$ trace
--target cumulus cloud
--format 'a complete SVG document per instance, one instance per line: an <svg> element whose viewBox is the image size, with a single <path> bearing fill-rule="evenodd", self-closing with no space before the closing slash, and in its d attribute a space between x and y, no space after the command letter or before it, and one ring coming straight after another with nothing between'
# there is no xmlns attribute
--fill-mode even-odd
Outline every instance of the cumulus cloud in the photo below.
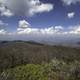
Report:
<svg viewBox="0 0 80 80"><path fill-rule="evenodd" d="M41 29L37 28L33 28L29 27L32 26L25 20L20 20L19 23L18 27L19 26L17 29L17 34L33 34L31 35L36 34L42 35L40 34L44 35L48 35L61 34L68 34L66 35L71 34L80 34L80 25L75 26L71 27L71 25L67 30L69 31L64 30L66 29L61 26L53 26L46 28L39 28Z"/></svg>
<svg viewBox="0 0 80 80"><path fill-rule="evenodd" d="M20 20L19 23L19 28L24 28L22 29L30 27L30 24L25 20Z"/></svg>
<svg viewBox="0 0 80 80"><path fill-rule="evenodd" d="M49 34L58 33L62 31L63 29L63 27L61 26L56 26L54 27L52 26L48 28L40 28L42 29L34 28L29 27L31 26L28 22L24 20L20 20L19 23L18 27L19 26L17 29L17 33L20 34Z"/></svg>
<svg viewBox="0 0 80 80"><path fill-rule="evenodd" d="M70 27L70 29L69 33L74 34L80 34L80 25L76 25L78 26Z"/></svg>
<svg viewBox="0 0 80 80"><path fill-rule="evenodd" d="M48 3L43 3L39 0L0 0L1 8L0 6L1 10L0 11L2 15L12 16L13 14L18 15L24 16L23 15L27 16L31 16L37 13L48 12L52 10L54 6L52 5L54 4Z"/></svg>
<svg viewBox="0 0 80 80"><path fill-rule="evenodd" d="M0 35L4 35L3 34L5 35L6 34L6 30L2 29L0 29Z"/></svg>
<svg viewBox="0 0 80 80"><path fill-rule="evenodd" d="M23 33L27 33L31 31L30 27L29 29L30 25L26 20L20 20L18 25L19 27L17 29L17 33L22 34Z"/></svg>
<svg viewBox="0 0 80 80"><path fill-rule="evenodd" d="M18 24L18 28L17 28L16 32L11 33L6 31L7 33L5 34L12 35L12 34L19 35L40 35L38 36L43 35L55 35L53 34L57 35L57 34L61 35L65 34L63 35L76 34L80 34L80 25L73 26L71 27L70 25L69 29L68 27L66 31L65 27L59 26L53 26L46 28L32 28L30 24L28 24L30 23L25 20L20 20ZM3 24L1 25L6 24L1 21L0 22L0 23L1 24ZM1 32L5 32L5 30L3 29L1 29Z"/></svg>
<svg viewBox="0 0 80 80"><path fill-rule="evenodd" d="M0 0L0 14L1 16L5 16L9 17L13 15L13 13L8 9L7 8Z"/></svg>
<svg viewBox="0 0 80 80"><path fill-rule="evenodd" d="M67 14L68 18L73 18L75 16L75 12L72 12Z"/></svg>
<svg viewBox="0 0 80 80"><path fill-rule="evenodd" d="M75 4L79 2L80 2L80 0L62 0L64 4L68 5Z"/></svg>

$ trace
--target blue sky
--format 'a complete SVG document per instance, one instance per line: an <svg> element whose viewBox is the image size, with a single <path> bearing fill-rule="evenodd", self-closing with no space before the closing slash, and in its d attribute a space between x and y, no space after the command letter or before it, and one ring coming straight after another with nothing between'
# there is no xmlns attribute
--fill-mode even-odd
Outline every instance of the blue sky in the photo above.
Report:
<svg viewBox="0 0 80 80"><path fill-rule="evenodd" d="M30 28L30 31L35 32L41 31L42 33L42 29L44 33L50 31L50 35L52 31L52 34L56 33L60 33L61 35L61 33L66 34L68 35L77 33L79 36L80 32L80 0L0 0L0 32L1 38L4 32L4 34L8 33L6 34L11 34L15 33L15 34L19 32L21 33L25 33L25 34L29 31L26 29ZM35 29L37 30L34 30ZM23 32L20 32L21 31Z"/></svg>
<svg viewBox="0 0 80 80"><path fill-rule="evenodd" d="M67 5L65 4L60 0L42 0L40 1L46 3L50 3L55 6L54 7L51 11L48 12L38 13L34 15L29 17L30 16L27 16L23 15L23 14L19 16L18 14L13 16L8 17L4 16L0 16L0 19L3 21L8 23L9 24L8 28L12 29L16 29L14 28L17 27L18 21L21 20L25 19L26 20L33 26L31 27L40 27L38 28L43 27L48 27L58 25L56 26L61 25L65 27L69 27L68 26L80 24L80 16L79 18L80 14L80 4L76 3L76 4ZM70 19L71 18L68 18L67 14L73 12L75 13L74 17Z"/></svg>

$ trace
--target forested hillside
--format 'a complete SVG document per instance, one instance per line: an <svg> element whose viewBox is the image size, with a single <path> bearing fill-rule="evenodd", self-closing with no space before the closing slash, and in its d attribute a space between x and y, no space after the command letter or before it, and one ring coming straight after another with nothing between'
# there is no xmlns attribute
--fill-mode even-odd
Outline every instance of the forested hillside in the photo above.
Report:
<svg viewBox="0 0 80 80"><path fill-rule="evenodd" d="M5 41L0 43L1 47L0 45L0 78L1 78L0 80L80 80L80 48L75 48L60 46L54 46L46 45L34 42L19 41L15 41L7 42Z"/></svg>

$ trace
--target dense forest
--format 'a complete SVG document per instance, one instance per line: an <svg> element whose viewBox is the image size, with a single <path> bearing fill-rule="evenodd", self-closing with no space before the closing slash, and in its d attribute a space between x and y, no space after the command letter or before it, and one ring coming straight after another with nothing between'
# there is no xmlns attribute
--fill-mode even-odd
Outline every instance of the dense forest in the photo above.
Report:
<svg viewBox="0 0 80 80"><path fill-rule="evenodd" d="M43 44L38 43L34 42L24 41L3 41L1 42L0 43L0 80L80 80L80 48L76 48L60 46L58 45L59 46L54 45L54 46Z"/></svg>

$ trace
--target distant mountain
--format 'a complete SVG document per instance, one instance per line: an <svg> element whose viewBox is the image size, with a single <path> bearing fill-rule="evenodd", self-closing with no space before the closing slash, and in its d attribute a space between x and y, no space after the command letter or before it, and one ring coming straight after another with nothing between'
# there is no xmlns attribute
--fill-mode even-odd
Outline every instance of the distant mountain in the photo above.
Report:
<svg viewBox="0 0 80 80"><path fill-rule="evenodd" d="M45 45L43 44L38 42L32 41L25 41L19 40L15 40L13 41L0 41L0 44L1 46L5 44L6 45L14 43L26 43L36 45Z"/></svg>
<svg viewBox="0 0 80 80"><path fill-rule="evenodd" d="M20 42L25 43L27 43L35 45L48 45L55 46L55 45L57 46L61 45L61 46L74 47L80 47L80 42L78 41L71 41L73 40L65 41L61 41L63 42L59 41L61 42L57 41L59 42L49 41L42 40L38 41L31 40L27 41L19 40L15 40L13 41L0 41L0 46L3 45L11 44L17 42L18 43L22 43Z"/></svg>

